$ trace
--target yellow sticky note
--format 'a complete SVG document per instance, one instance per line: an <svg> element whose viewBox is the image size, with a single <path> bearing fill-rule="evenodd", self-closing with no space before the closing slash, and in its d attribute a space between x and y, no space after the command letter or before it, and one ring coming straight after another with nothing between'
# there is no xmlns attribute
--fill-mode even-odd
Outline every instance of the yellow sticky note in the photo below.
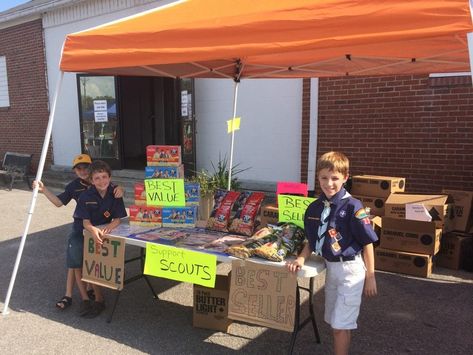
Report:
<svg viewBox="0 0 473 355"><path fill-rule="evenodd" d="M289 195L282 195L278 195L278 197L279 222L291 222L297 225L302 228L304 228L304 218L305 212L307 208L316 198L305 197Z"/></svg>
<svg viewBox="0 0 473 355"><path fill-rule="evenodd" d="M185 206L185 198L184 179L145 179L146 204L150 206L173 206L180 207Z"/></svg>
<svg viewBox="0 0 473 355"><path fill-rule="evenodd" d="M228 120L227 121L227 133L231 133L233 131L239 130L240 128L240 117L235 117L235 118Z"/></svg>
<svg viewBox="0 0 473 355"><path fill-rule="evenodd" d="M146 243L146 257L145 261L144 274L170 279L178 281L187 282L213 288L215 287L217 256L211 254L198 252L154 243Z"/></svg>

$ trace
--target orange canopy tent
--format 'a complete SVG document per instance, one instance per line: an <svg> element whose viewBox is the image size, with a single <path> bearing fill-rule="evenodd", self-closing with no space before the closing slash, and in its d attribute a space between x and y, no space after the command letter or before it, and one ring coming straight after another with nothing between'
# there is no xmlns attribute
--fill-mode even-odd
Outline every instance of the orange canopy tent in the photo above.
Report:
<svg viewBox="0 0 473 355"><path fill-rule="evenodd" d="M391 0L387 1L373 0L348 1L342 0L237 0L188 0L175 3L107 24L67 36L60 65L62 71L96 73L116 75L153 75L175 77L319 77L353 75L382 75L399 73L470 72L466 33L472 30L469 0Z"/></svg>
<svg viewBox="0 0 473 355"><path fill-rule="evenodd" d="M467 33L472 31L470 4L468 0L352 0L183 0L133 16L84 31L68 35L65 41L60 65L61 76L57 83L37 173L36 180L41 180L51 134L57 98L61 85L63 72L84 72L113 75L162 76L177 78L195 77L218 78L231 78L235 80L234 117L236 112L237 91L240 78L325 77L352 75L377 75L443 72L470 72ZM8 306L39 189L35 188L2 314L8 314ZM233 163L230 154L230 170Z"/></svg>

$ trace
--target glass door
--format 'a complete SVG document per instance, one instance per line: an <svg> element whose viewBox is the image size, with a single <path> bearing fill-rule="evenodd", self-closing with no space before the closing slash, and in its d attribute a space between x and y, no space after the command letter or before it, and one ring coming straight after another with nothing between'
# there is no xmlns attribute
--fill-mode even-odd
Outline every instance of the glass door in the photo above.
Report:
<svg viewBox="0 0 473 355"><path fill-rule="evenodd" d="M89 154L94 159L104 160L114 169L120 169L120 153L118 141L119 135L118 117L116 97L116 81L114 76L98 76L78 75L77 79L79 98L79 106L82 152Z"/></svg>

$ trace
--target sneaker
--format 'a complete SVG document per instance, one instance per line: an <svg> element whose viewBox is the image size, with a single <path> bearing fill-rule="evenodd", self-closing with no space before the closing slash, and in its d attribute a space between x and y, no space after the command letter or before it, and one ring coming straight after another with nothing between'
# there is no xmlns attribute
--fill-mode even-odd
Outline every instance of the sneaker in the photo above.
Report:
<svg viewBox="0 0 473 355"><path fill-rule="evenodd" d="M92 309L92 301L88 300L83 300L80 305L79 311L79 315L82 317L89 313Z"/></svg>
<svg viewBox="0 0 473 355"><path fill-rule="evenodd" d="M105 310L105 306L104 302L94 302L89 312L84 315L85 318L94 318L96 317Z"/></svg>

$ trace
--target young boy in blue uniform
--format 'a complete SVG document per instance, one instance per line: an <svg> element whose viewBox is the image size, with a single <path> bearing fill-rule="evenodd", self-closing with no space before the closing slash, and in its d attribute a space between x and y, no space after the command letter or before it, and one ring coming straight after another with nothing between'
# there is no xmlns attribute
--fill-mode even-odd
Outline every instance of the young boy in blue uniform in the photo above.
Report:
<svg viewBox="0 0 473 355"><path fill-rule="evenodd" d="M111 169L104 161L96 160L90 166L90 173L92 186L80 196L74 214L74 229L80 237L77 246L83 253L83 230L86 229L92 234L96 243L100 245L103 243L102 237L110 232L120 224L120 218L128 216L122 198L115 198L111 181ZM95 300L93 303L88 300L84 300L81 305L80 315L89 318L97 317L105 308L104 299L100 287L96 285L92 285L95 293ZM96 226L102 226L101 228Z"/></svg>
<svg viewBox="0 0 473 355"><path fill-rule="evenodd" d="M330 152L321 156L317 163L318 179L322 192L318 199L308 206L305 214L304 225L308 242L296 260L287 264L289 270L295 272L303 266L305 261L313 252L324 257L326 264L325 299L325 321L332 327L334 342L334 351L336 355L348 354L351 338L351 329L356 329L363 291L366 296L373 296L377 294L374 266L374 258L373 243L378 239L371 225L370 220L360 201L352 197L343 187L349 176L349 159L341 152Z"/></svg>
<svg viewBox="0 0 473 355"><path fill-rule="evenodd" d="M80 195L90 187L89 171L89 167L92 161L89 155L85 154L80 154L75 157L73 161L73 170L78 177L66 185L64 192L56 195L46 188L42 181L33 181L33 189L38 185L38 190L44 194L48 199L52 203L57 207L65 206L72 200L78 201ZM61 310L69 308L72 304L72 295L74 283L76 283L80 292L82 299L89 299L93 294L93 290L86 291L84 284L81 280L82 270L82 256L72 255L72 243L78 238L74 238L74 231L72 231L68 237L68 247L66 257L68 270L67 275L65 295L56 303L56 307ZM123 197L123 188L116 187L114 193L117 198Z"/></svg>

